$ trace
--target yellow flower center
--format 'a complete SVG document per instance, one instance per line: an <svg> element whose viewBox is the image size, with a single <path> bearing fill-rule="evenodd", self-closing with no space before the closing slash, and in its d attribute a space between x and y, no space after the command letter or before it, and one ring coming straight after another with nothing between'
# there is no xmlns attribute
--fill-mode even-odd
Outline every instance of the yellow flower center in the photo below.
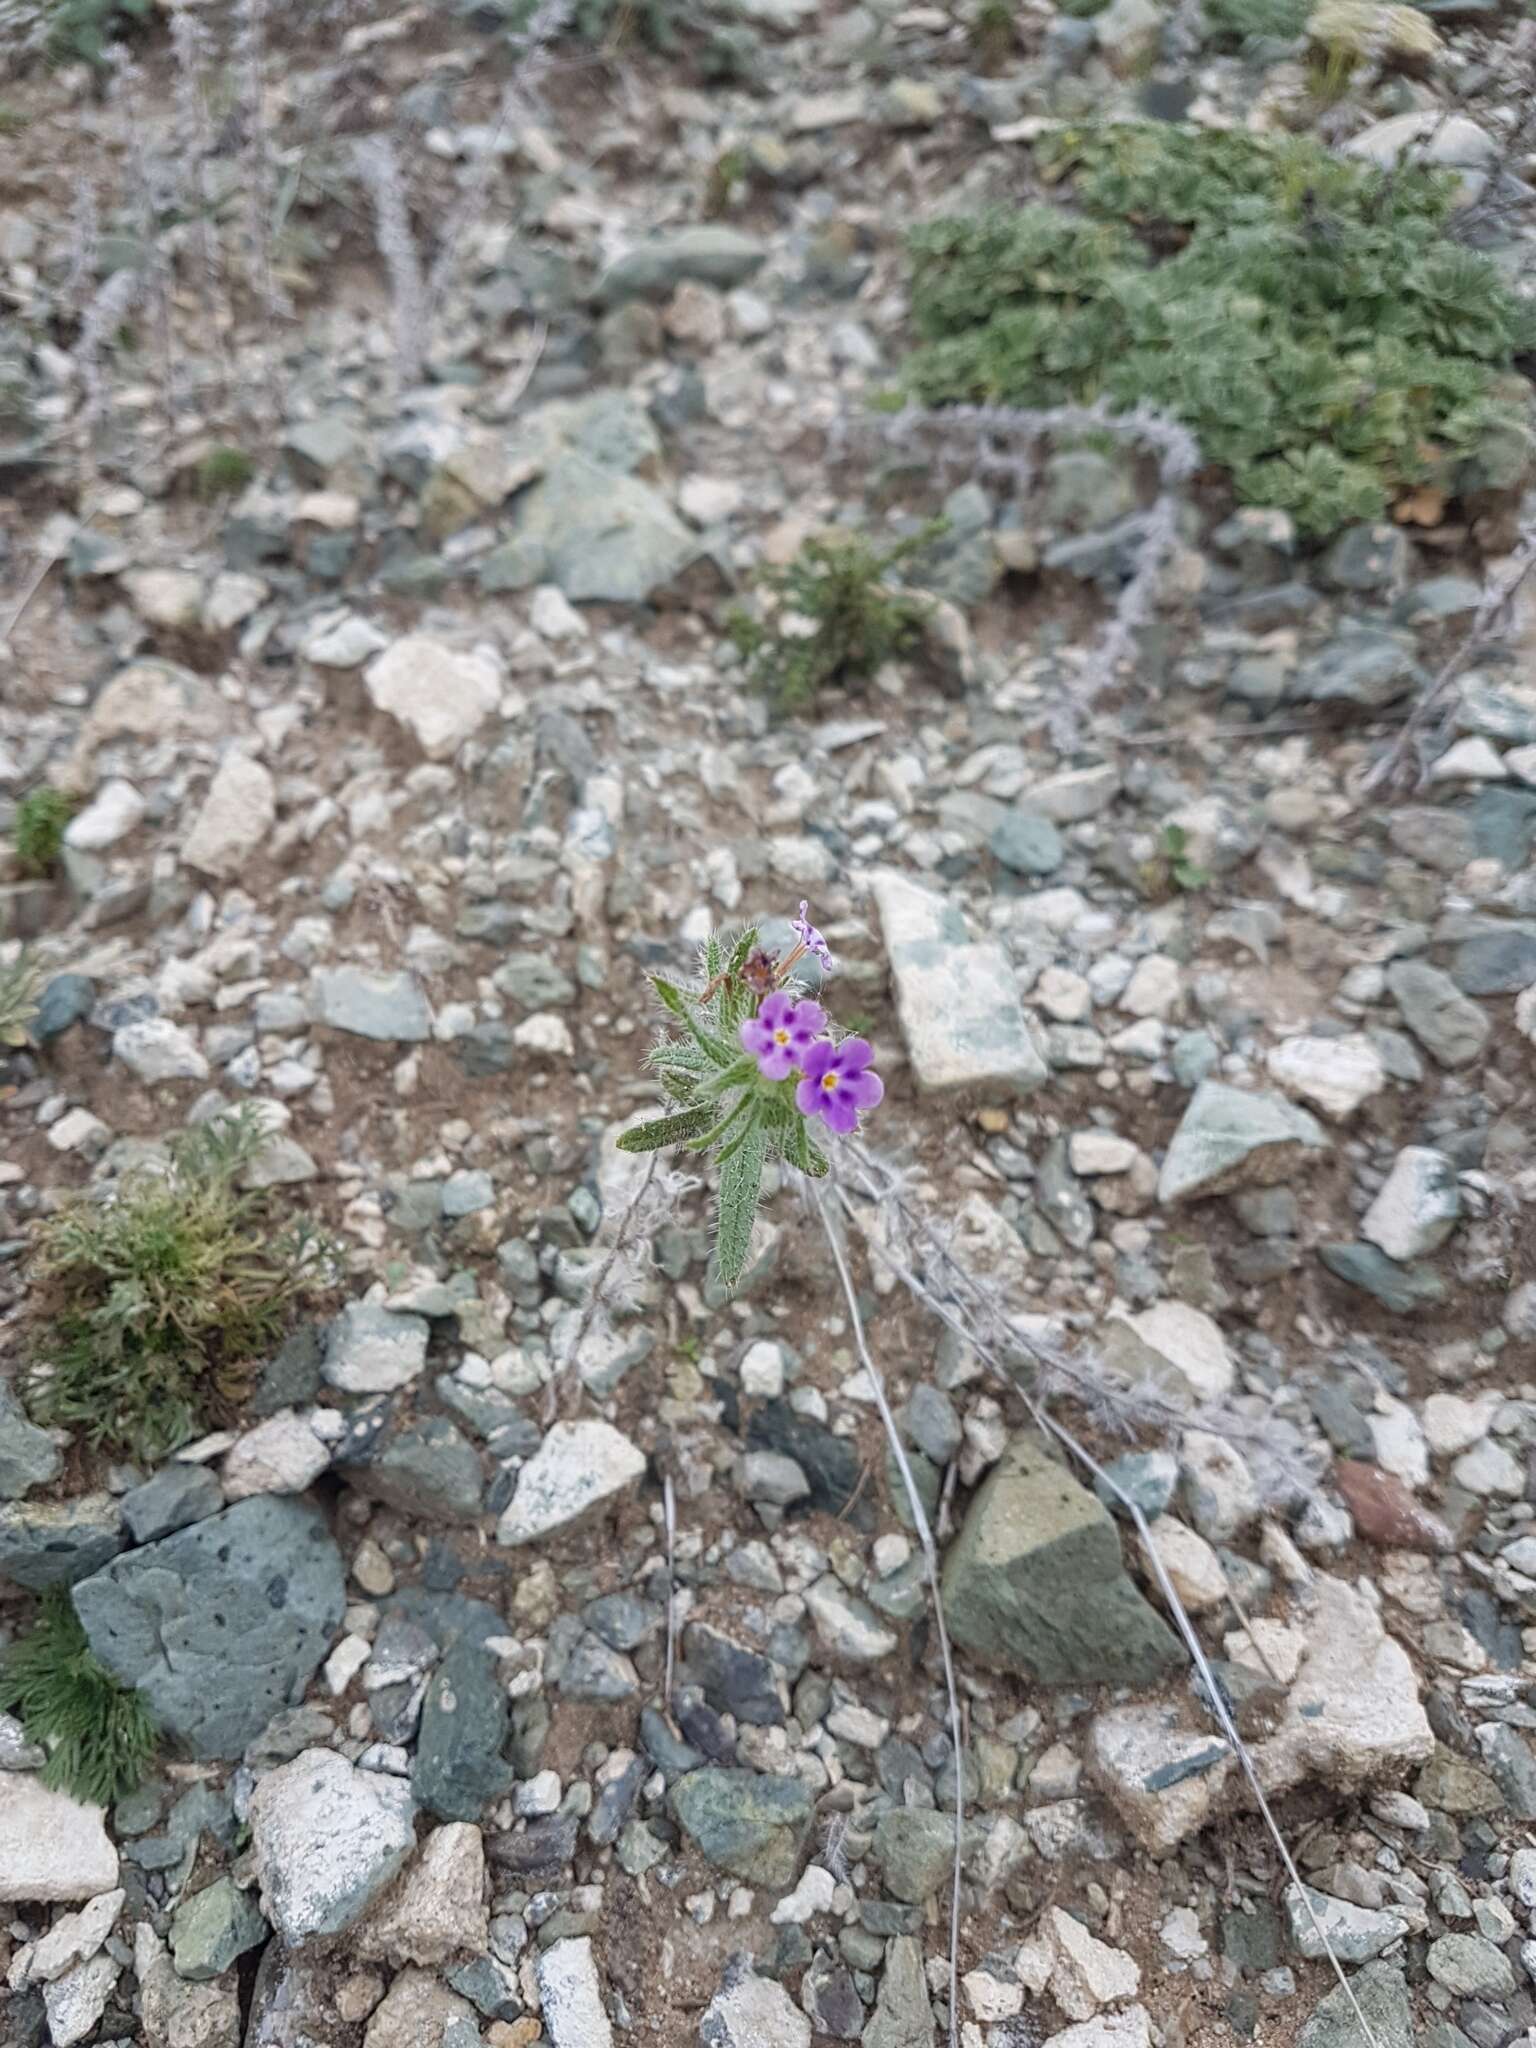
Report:
<svg viewBox="0 0 1536 2048"><path fill-rule="evenodd" d="M790 1035L787 1030L781 1028L773 1032L773 1037L776 1043L780 1045L787 1045L790 1040Z"/></svg>
<svg viewBox="0 0 1536 2048"><path fill-rule="evenodd" d="M838 1076L834 1073L828 1073L822 1077L821 1084L824 1090L829 1092L835 1090L838 1084Z"/></svg>

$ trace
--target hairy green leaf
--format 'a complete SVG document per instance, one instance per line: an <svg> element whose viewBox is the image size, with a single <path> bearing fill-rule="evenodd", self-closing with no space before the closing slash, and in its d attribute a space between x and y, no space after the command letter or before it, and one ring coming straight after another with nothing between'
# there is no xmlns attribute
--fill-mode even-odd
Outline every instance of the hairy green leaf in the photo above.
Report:
<svg viewBox="0 0 1536 2048"><path fill-rule="evenodd" d="M721 1160L716 1260L717 1275L724 1286L732 1289L739 1280L747 1258L760 1195L762 1175L768 1147L767 1133L761 1123L754 1120Z"/></svg>
<svg viewBox="0 0 1536 2048"><path fill-rule="evenodd" d="M709 1125L710 1112L701 1106L687 1109L633 1128L622 1134L617 1141L617 1150L637 1154L652 1152L697 1136Z"/></svg>

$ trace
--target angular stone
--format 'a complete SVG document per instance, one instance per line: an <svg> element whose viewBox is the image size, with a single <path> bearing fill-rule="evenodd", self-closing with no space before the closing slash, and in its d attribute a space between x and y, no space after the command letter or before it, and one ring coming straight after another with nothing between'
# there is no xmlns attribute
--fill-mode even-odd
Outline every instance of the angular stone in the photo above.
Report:
<svg viewBox="0 0 1536 2048"><path fill-rule="evenodd" d="M1314 1117L1278 1096L1243 1091L1217 1081L1206 1081L1196 1090L1171 1141L1158 1180L1158 1200L1167 1205L1246 1188L1272 1186L1290 1179L1309 1153L1327 1150L1329 1141Z"/></svg>
<svg viewBox="0 0 1536 2048"><path fill-rule="evenodd" d="M569 1528L634 1486L645 1470L645 1454L617 1429L599 1419L553 1424L534 1456L520 1470L513 1500L502 1515L496 1532L499 1543L518 1546Z"/></svg>
<svg viewBox="0 0 1536 2048"><path fill-rule="evenodd" d="M1202 1310L1169 1299L1125 1320L1130 1330L1152 1356L1153 1369L1160 1384L1197 1403L1219 1402L1232 1392L1236 1371L1219 1325ZM1106 1346L1116 1326L1112 1321L1106 1331Z"/></svg>
<svg viewBox="0 0 1536 2048"><path fill-rule="evenodd" d="M1349 1118L1371 1097L1386 1086L1387 1074L1380 1055L1372 1041L1362 1033L1334 1038L1304 1035L1285 1040L1268 1053L1266 1063L1270 1074L1289 1095L1300 1097L1337 1121Z"/></svg>
<svg viewBox="0 0 1536 2048"><path fill-rule="evenodd" d="M112 1054L138 1079L148 1085L185 1080L206 1080L210 1068L193 1035L168 1017L144 1017L121 1026L113 1035Z"/></svg>
<svg viewBox="0 0 1536 2048"><path fill-rule="evenodd" d="M509 1733L509 1702L490 1655L472 1640L463 1636L449 1651L431 1679L423 1704L412 1780L418 1804L442 1820L476 1821L488 1804L511 1791L516 1773L501 1753Z"/></svg>
<svg viewBox="0 0 1536 2048"><path fill-rule="evenodd" d="M1324 1266L1340 1280L1369 1294L1393 1314L1412 1315L1447 1298L1447 1282L1430 1268L1420 1265L1400 1265L1373 1245L1360 1243L1337 1243L1320 1246L1319 1255Z"/></svg>
<svg viewBox="0 0 1536 2048"><path fill-rule="evenodd" d="M728 1967L726 1978L699 2022L698 2040L702 2048L811 2048L812 2032L810 2023L781 1985L748 1969Z"/></svg>
<svg viewBox="0 0 1536 2048"><path fill-rule="evenodd" d="M552 2048L613 2048L613 2030L602 2000L601 1985L588 1936L555 1941L538 1957L535 1967L544 2030Z"/></svg>
<svg viewBox="0 0 1536 2048"><path fill-rule="evenodd" d="M50 2042L57 2048L73 2048L93 2033L116 1986L121 1966L112 1954L102 1953L78 1964L43 1990Z"/></svg>
<svg viewBox="0 0 1536 2048"><path fill-rule="evenodd" d="M747 1769L705 1768L681 1777L671 1790L671 1802L676 1819L707 1861L730 1874L763 1888L785 1890L794 1882L812 1814L810 1794L800 1779L765 1776Z"/></svg>
<svg viewBox="0 0 1536 2048"><path fill-rule="evenodd" d="M283 1411L244 1433L226 1456L222 1469L225 1496L232 1501L264 1494L292 1494L304 1492L331 1463L331 1448L317 1437L308 1420L291 1410Z"/></svg>
<svg viewBox="0 0 1536 2048"><path fill-rule="evenodd" d="M0 1902L40 1904L89 1900L115 1889L118 1878L118 1855L105 1828L103 1808L78 1802L66 1794L47 1788L29 1772L0 1770Z"/></svg>
<svg viewBox="0 0 1536 2048"><path fill-rule="evenodd" d="M1402 1966L1371 1961L1351 1977L1348 1990L1338 1985L1321 2000L1300 2031L1298 2048L1364 2048L1364 2038L1353 2008L1356 2004L1363 2013L1377 2048L1413 2048L1415 2036L1410 1998Z"/></svg>
<svg viewBox="0 0 1536 2048"><path fill-rule="evenodd" d="M1140 1970L1133 1957L1095 1938L1082 1923L1059 1907L1049 1908L1040 1929L1053 1959L1049 1987L1053 1999L1070 2020L1087 2020L1103 2006L1134 1998L1140 1987Z"/></svg>
<svg viewBox="0 0 1536 2048"><path fill-rule="evenodd" d="M217 1475L205 1466L173 1462L121 1498L122 1517L136 1545L147 1544L218 1512L226 1504Z"/></svg>
<svg viewBox="0 0 1536 2048"><path fill-rule="evenodd" d="M479 1457L467 1438L443 1416L428 1416L414 1426L393 1431L372 1443L364 1460L342 1466L355 1491L422 1520L469 1524L479 1519L484 1483Z"/></svg>
<svg viewBox="0 0 1536 2048"><path fill-rule="evenodd" d="M220 880L238 876L264 842L276 818L276 790L272 776L262 764L239 753L229 753L220 764L182 848L181 857L185 864Z"/></svg>
<svg viewBox="0 0 1536 2048"><path fill-rule="evenodd" d="M310 984L310 1008L316 1024L384 1043L416 1043L431 1037L432 1011L419 982L408 971L377 972L346 965L314 970Z"/></svg>
<svg viewBox="0 0 1536 2048"><path fill-rule="evenodd" d="M62 1465L62 1455L49 1434L31 1422L15 1397L8 1382L0 1381L0 1499L18 1500L34 1487L47 1484L57 1477Z"/></svg>
<svg viewBox="0 0 1536 2048"><path fill-rule="evenodd" d="M341 1556L319 1513L295 1500L273 1496L248 1500L119 1558L74 1588L74 1603L93 1652L124 1683L140 1689L160 1727L197 1759L237 1758L278 1711L299 1702L343 1617L344 1593Z"/></svg>
<svg viewBox="0 0 1536 2048"><path fill-rule="evenodd" d="M363 2041L363 2048L467 2048L467 2043L479 2043L480 2035L473 2006L425 1970L410 1967L396 1976L382 2002L373 2010Z"/></svg>
<svg viewBox="0 0 1536 2048"><path fill-rule="evenodd" d="M92 1575L121 1550L124 1542L118 1505L106 1493L94 1493L59 1502L13 1502L0 1507L0 1577L36 1593Z"/></svg>
<svg viewBox="0 0 1536 2048"><path fill-rule="evenodd" d="M894 1898L918 1906L934 1895L952 1874L954 1853L954 1815L929 1809L899 1808L882 1815L876 1825L871 1854L880 1869L885 1890Z"/></svg>
<svg viewBox="0 0 1536 2048"><path fill-rule="evenodd" d="M407 728L429 760L448 760L498 707L503 685L498 667L484 654L457 650L426 634L411 633L394 642L368 665L363 678L372 704Z"/></svg>
<svg viewBox="0 0 1536 2048"><path fill-rule="evenodd" d="M522 588L550 581L575 602L641 603L672 582L700 555L701 538L684 524L654 485L607 468L572 449L557 456L543 477L516 501L511 541L501 551L494 588Z"/></svg>
<svg viewBox="0 0 1536 2048"><path fill-rule="evenodd" d="M1402 1479L1376 1465L1343 1458L1335 1463L1329 1476L1347 1505L1360 1534L1368 1541L1389 1549L1421 1551L1434 1554L1455 1549L1454 1539L1446 1526L1416 1499Z"/></svg>
<svg viewBox="0 0 1536 2048"><path fill-rule="evenodd" d="M485 1854L480 1828L469 1823L451 1822L433 1831L396 1886L351 1930L348 1952L361 1958L439 1966L456 1953L483 1953L489 1938Z"/></svg>
<svg viewBox="0 0 1536 2048"><path fill-rule="evenodd" d="M328 1329L322 1373L326 1383L347 1394L392 1393L410 1384L424 1369L430 1329L425 1317L392 1311L377 1303L355 1302L348 1304Z"/></svg>
<svg viewBox="0 0 1536 2048"><path fill-rule="evenodd" d="M1048 1070L1027 1029L1014 971L1001 946L971 941L958 911L943 899L891 870L876 871L871 886L892 971L898 1016L916 1084L924 1093L975 1090L1007 1098L1026 1095L1046 1079Z"/></svg>
<svg viewBox="0 0 1536 2048"><path fill-rule="evenodd" d="M283 1940L293 1947L315 1936L334 1935L354 1923L397 1874L415 1846L414 1803L409 1783L386 1775L362 1771L334 1751L311 1749L262 1777L251 1794L249 1811L254 1865L260 1883L263 1910Z"/></svg>
<svg viewBox="0 0 1536 2048"><path fill-rule="evenodd" d="M862 2035L863 2048L933 2048L934 2019L924 1971L922 1944L912 1935L898 1935L888 1943L875 2013Z"/></svg>
<svg viewBox="0 0 1536 2048"><path fill-rule="evenodd" d="M943 1600L951 1635L981 1662L1047 1684L1150 1684L1184 1667L1185 1654L1169 1628L1142 1597L1124 1571L1118 1533L1105 1508L1050 1456L1037 1436L1016 1436L977 1494L944 1563Z"/></svg>
<svg viewBox="0 0 1536 2048"><path fill-rule="evenodd" d="M180 1901L171 1923L171 1946L177 1974L188 1981L205 1981L220 1976L242 1954L266 1940L269 1929L252 1895L239 1889L227 1874Z"/></svg>
<svg viewBox="0 0 1536 2048"><path fill-rule="evenodd" d="M1397 1913L1364 1907L1303 1886L1288 1885L1284 1899L1292 1947L1307 1960L1323 1959L1331 1949L1341 1962L1358 1963L1373 1959L1406 1934L1409 1922Z"/></svg>
<svg viewBox="0 0 1536 2048"><path fill-rule="evenodd" d="M1476 1003L1462 993L1450 977L1418 958L1395 961L1387 968L1387 985L1404 1018L1407 1028L1439 1064L1450 1069L1465 1066L1480 1058L1492 1028L1489 1019Z"/></svg>
<svg viewBox="0 0 1536 2048"><path fill-rule="evenodd" d="M1438 1250L1452 1234L1461 1211L1460 1188L1454 1163L1442 1153L1426 1146L1408 1146L1399 1151L1387 1179L1360 1223L1360 1235L1397 1262L1412 1261Z"/></svg>

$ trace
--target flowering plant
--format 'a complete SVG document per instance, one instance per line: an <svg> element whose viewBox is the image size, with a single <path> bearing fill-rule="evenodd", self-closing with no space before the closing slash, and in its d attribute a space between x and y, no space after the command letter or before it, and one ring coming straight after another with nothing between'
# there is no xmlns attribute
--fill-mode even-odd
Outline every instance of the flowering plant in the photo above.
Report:
<svg viewBox="0 0 1536 2048"><path fill-rule="evenodd" d="M650 979L674 1030L665 1031L647 1056L675 1107L667 1115L632 1129L618 1139L620 1150L641 1154L677 1144L715 1155L720 1176L716 1263L725 1286L736 1284L745 1263L765 1165L772 1158L814 1177L827 1174L829 1162L811 1133L815 1121L837 1135L857 1130L860 1112L874 1108L883 1097L883 1083L870 1067L874 1051L863 1037L837 1037L827 1013L795 977L794 968L813 957L830 973L832 956L802 901L793 945L781 961L761 945L754 926L730 941L713 934L702 951L703 985L684 989L659 974Z"/></svg>

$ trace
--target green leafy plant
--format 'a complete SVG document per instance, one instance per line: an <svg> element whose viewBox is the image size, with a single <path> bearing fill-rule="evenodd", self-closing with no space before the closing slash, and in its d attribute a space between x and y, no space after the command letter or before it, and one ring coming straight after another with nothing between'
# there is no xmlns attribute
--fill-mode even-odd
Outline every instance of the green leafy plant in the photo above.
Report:
<svg viewBox="0 0 1536 2048"><path fill-rule="evenodd" d="M234 445L219 445L207 451L198 462L193 473L194 488L197 496L206 501L237 494L249 484L255 473L255 462L245 451Z"/></svg>
<svg viewBox="0 0 1536 2048"><path fill-rule="evenodd" d="M1208 886L1212 878L1210 872L1193 860L1188 853L1188 835L1185 828L1175 823L1164 825L1161 837L1161 852L1173 885L1182 892L1196 892Z"/></svg>
<svg viewBox="0 0 1536 2048"><path fill-rule="evenodd" d="M51 63L83 62L101 71L107 67L110 47L156 16L155 0L51 0L45 48Z"/></svg>
<svg viewBox="0 0 1536 2048"><path fill-rule="evenodd" d="M1302 37L1316 0L1203 0L1202 12L1213 41L1220 47L1237 47L1251 38L1292 42Z"/></svg>
<svg viewBox="0 0 1536 2048"><path fill-rule="evenodd" d="M230 1410L245 1392L260 1355L281 1335L293 1306L330 1276L330 1246L323 1233L306 1221L270 1228L267 1191L241 1189L241 1175L270 1140L259 1113L249 1107L190 1130L172 1143L166 1163L135 1168L102 1196L80 1197L43 1222L34 1248L42 1318L22 1380L28 1404L40 1422L81 1428L92 1445L120 1448L146 1461L165 1455L194 1434L215 1406Z"/></svg>
<svg viewBox="0 0 1536 2048"><path fill-rule="evenodd" d="M26 1044L30 1025L37 1013L37 993L40 977L30 957L24 951L15 960L0 966L0 1048L17 1049Z"/></svg>
<svg viewBox="0 0 1536 2048"><path fill-rule="evenodd" d="M145 1702L137 1692L123 1686L94 1656L65 1589L46 1593L31 1632L0 1655L0 1709L18 1714L29 1740L49 1749L42 1775L45 1784L85 1802L106 1806L136 1789L143 1780L155 1751L157 1733Z"/></svg>
<svg viewBox="0 0 1536 2048"><path fill-rule="evenodd" d="M781 715L807 709L821 689L835 684L844 687L869 676L886 661L908 653L919 642L931 602L888 583L891 572L932 543L940 527L930 525L883 551L852 530L828 533L808 538L792 563L763 570L758 581L770 600L764 616L734 611L727 626L745 661L749 677Z"/></svg>
<svg viewBox="0 0 1536 2048"><path fill-rule="evenodd" d="M1117 410L1149 405L1187 425L1208 461L1228 468L1240 500L1289 510L1304 533L1325 536L1346 520L1380 516L1399 496L1428 483L1450 494L1519 481L1533 454L1523 380L1508 373L1515 356L1536 343L1536 318L1491 259L1445 238L1456 182L1439 170L1403 164L1393 173L1330 155L1312 141L1150 124L1058 131L1036 145L1043 170L1069 183L1078 211L1044 203L933 222L913 235L913 316L922 343L906 367L907 388L928 405L976 401L1035 408L1105 399Z"/></svg>
<svg viewBox="0 0 1536 2048"><path fill-rule="evenodd" d="M985 74L1002 71L1018 52L1018 10L1013 0L980 0L967 30L967 39L978 68Z"/></svg>
<svg viewBox="0 0 1536 2048"><path fill-rule="evenodd" d="M12 829L12 842L18 866L25 876L42 878L52 874L60 860L65 832L75 807L65 793L45 783L29 791L18 803Z"/></svg>
<svg viewBox="0 0 1536 2048"><path fill-rule="evenodd" d="M701 985L684 988L657 974L650 978L668 1024L647 1056L673 1106L668 1114L628 1130L618 1140L619 1150L644 1154L676 1146L713 1156L720 1172L714 1268L722 1285L734 1288L745 1266L766 1163L774 1159L810 1177L825 1176L830 1164L811 1132L818 1118L834 1134L848 1134L883 1097L883 1085L870 1069L873 1051L861 1037L834 1036L825 1010L801 993L793 971L806 955L815 955L829 973L832 957L803 904L793 926L798 940L781 962L759 945L755 927L729 941L715 933L703 947Z"/></svg>

